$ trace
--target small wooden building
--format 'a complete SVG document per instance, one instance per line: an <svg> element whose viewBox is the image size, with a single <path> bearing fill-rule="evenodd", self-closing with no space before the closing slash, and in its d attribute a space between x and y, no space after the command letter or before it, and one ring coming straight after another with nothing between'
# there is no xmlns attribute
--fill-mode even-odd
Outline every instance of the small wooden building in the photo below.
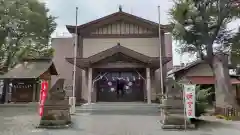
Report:
<svg viewBox="0 0 240 135"><path fill-rule="evenodd" d="M39 100L40 86L40 81L43 80L48 80L49 82L50 83L51 77L51 75L58 75L57 71L51 59L49 58L44 58L40 59L26 59L17 65L11 70L5 74L1 76L0 77L2 80L7 81L8 87L6 87L5 102L35 102Z"/></svg>
<svg viewBox="0 0 240 135"><path fill-rule="evenodd" d="M210 67L204 60L198 60L191 63L184 67L177 70L172 73L174 76L176 81L186 81L186 80L192 83L192 84L207 85L214 85L215 83L215 78L211 68ZM237 96L232 98L235 98L239 103L240 106L240 89L239 87L240 81L237 75L230 75L231 80L230 81L232 85L232 92ZM219 97L214 97L217 98ZM223 102L222 104L224 104Z"/></svg>

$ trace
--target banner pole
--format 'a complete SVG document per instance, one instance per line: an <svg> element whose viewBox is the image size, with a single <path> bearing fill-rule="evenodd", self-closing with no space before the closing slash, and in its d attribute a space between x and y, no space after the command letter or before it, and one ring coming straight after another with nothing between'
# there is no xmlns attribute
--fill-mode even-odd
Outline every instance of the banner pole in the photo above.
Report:
<svg viewBox="0 0 240 135"><path fill-rule="evenodd" d="M185 87L183 87L183 97L184 111L184 129L186 132L186 123L187 125L186 116L187 118L186 111L186 105L185 92ZM184 86L184 85L183 84L183 86Z"/></svg>
<svg viewBox="0 0 240 135"><path fill-rule="evenodd" d="M165 98L164 94L163 79L163 72L162 57L162 45L161 41L162 43L161 28L161 17L160 6L158 6L158 17L159 29L158 33L159 31L159 64L161 65L159 65L160 81L161 98L161 103L163 103L163 101ZM161 116L163 119L164 115L164 111L161 107ZM164 120L163 121L164 123Z"/></svg>
<svg viewBox="0 0 240 135"><path fill-rule="evenodd" d="M77 54L78 38L78 7L76 7L76 24L75 29L74 44L74 59L73 74L73 85L72 92L72 96L70 100L71 109L70 110L70 114L75 114L75 109L76 99L75 95L76 89L76 77L77 61Z"/></svg>

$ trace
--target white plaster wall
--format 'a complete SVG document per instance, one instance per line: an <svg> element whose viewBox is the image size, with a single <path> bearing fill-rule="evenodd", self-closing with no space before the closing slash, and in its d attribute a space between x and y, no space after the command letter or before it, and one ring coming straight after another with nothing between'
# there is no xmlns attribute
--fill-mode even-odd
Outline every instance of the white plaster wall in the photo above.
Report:
<svg viewBox="0 0 240 135"><path fill-rule="evenodd" d="M74 40L71 38L53 38L52 42L52 46L54 49L54 54L53 61L59 74L58 76L54 76L53 75L51 84L54 85L57 79L59 78L63 78L65 79L64 88L66 88L67 96L71 96L72 94L73 69L73 65L69 63L64 59L67 57L73 57L73 50L74 52L73 43ZM78 67L77 70L80 70Z"/></svg>

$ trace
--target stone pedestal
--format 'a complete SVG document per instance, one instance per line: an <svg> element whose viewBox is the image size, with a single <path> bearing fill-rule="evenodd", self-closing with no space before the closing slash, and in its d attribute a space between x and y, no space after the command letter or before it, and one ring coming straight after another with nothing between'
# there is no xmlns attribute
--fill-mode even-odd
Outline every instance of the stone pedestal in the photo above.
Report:
<svg viewBox="0 0 240 135"><path fill-rule="evenodd" d="M167 89L166 94L167 98L163 100L161 107L162 108L164 117L162 123L163 124L162 127L164 129L181 129L190 128L194 128L196 127L192 124L190 122L188 119L185 119L184 110L183 95L181 87L175 84L173 80L167 80L171 82L168 82L167 85ZM185 126L186 124L186 128Z"/></svg>
<svg viewBox="0 0 240 135"><path fill-rule="evenodd" d="M164 116L162 128L165 129L181 129L190 128L194 128L196 127L192 124L190 122L188 119L185 119L184 111L183 100L179 99L168 98L168 99L163 100L163 104L162 107ZM186 128L185 126L186 123Z"/></svg>
<svg viewBox="0 0 240 135"><path fill-rule="evenodd" d="M50 89L48 94L47 99L44 104L43 116L41 118L39 127L42 128L64 128L69 127L71 123L70 108L69 102L68 99L65 98L65 92L63 89L64 79L59 79L54 86Z"/></svg>

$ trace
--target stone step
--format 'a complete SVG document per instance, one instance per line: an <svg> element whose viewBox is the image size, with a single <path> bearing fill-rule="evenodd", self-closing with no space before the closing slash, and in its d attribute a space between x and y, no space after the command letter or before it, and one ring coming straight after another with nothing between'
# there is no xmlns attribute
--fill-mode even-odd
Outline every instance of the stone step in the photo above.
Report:
<svg viewBox="0 0 240 135"><path fill-rule="evenodd" d="M88 104L84 105L79 108L80 110L89 109L98 109L103 110L107 109L107 110L111 109L109 110L114 109L112 110L118 109L116 110L121 109L119 110L123 109L125 110L126 109L142 109L140 110L145 109L158 109L159 104L152 104L150 105L142 103L143 104L138 103L140 104L134 103L136 104L132 103L103 103L105 104L101 103L98 103L94 104L90 104L90 105Z"/></svg>
<svg viewBox="0 0 240 135"><path fill-rule="evenodd" d="M160 105L156 103L149 104L142 102L137 103L139 102L98 102L96 103L86 104L88 103L81 105L84 106L100 106L98 107L103 106L109 106L107 107L112 106L139 106L144 107L142 106L149 107L157 107Z"/></svg>
<svg viewBox="0 0 240 135"><path fill-rule="evenodd" d="M158 109L159 104L153 104L149 105L145 103L97 103L95 104L85 105L78 108L76 108L76 112L80 113L103 114L125 114L146 115L159 115L160 117L160 109Z"/></svg>

